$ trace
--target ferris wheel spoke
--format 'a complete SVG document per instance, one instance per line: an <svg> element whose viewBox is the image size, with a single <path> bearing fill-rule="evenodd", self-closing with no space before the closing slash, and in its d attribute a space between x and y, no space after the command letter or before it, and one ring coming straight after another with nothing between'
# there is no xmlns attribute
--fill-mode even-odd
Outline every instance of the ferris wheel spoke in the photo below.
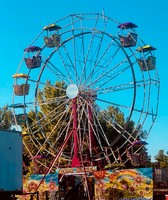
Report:
<svg viewBox="0 0 168 200"><path fill-rule="evenodd" d="M78 130L83 130L83 137L84 137L88 134L89 130L89 127L88 127L90 123L89 118L88 112L88 108L87 108L89 105L87 101L85 101L81 96L79 100L78 99L78 104L79 106L77 112L81 114L78 117L78 121L81 123L78 123ZM86 116L85 118L83 117Z"/></svg>
<svg viewBox="0 0 168 200"><path fill-rule="evenodd" d="M47 137L46 135L45 140L43 143L39 143L40 147L40 150L38 147L38 150L36 154L37 154L43 149L44 150L49 154L53 155L54 157L55 154L50 152L49 150L45 148L45 144L49 144L49 148L55 149L54 145L55 145L55 142L54 144L53 146L49 141L50 138L48 138L52 136L50 135ZM61 113L59 117L56 113L56 118L57 118L61 117ZM44 123L44 126L45 128L48 123L47 121L45 125ZM35 133L34 131L33 135L33 137ZM41 128L43 128L42 126ZM57 124L58 126L58 123Z"/></svg>
<svg viewBox="0 0 168 200"><path fill-rule="evenodd" d="M82 79L84 75L85 80L86 78L87 71L88 69L87 70L88 65L92 60L89 55L91 54L91 50L92 48L91 47L93 43L94 35L95 37L95 33L94 31L91 35L90 41L89 42L88 47L84 53L86 52L86 54L85 59L83 64L84 64L81 77L80 82L81 85L82 83Z"/></svg>
<svg viewBox="0 0 168 200"><path fill-rule="evenodd" d="M61 107L64 103L65 105L66 100L67 102L67 97L65 96L60 96L62 97L53 98L49 98L36 101L32 104L35 106L40 106L40 107L44 106L48 106L54 104L58 105L57 106L56 110L57 109L59 108L57 107ZM28 102L27 105L29 104Z"/></svg>
<svg viewBox="0 0 168 200"><path fill-rule="evenodd" d="M111 147L112 143L112 141L109 141L111 140L107 138L107 134L105 133L100 121L98 119L97 113L94 112L94 120L93 125L96 129L96 130L92 127L94 131L95 136L99 142L99 144L101 147L102 152L104 156L105 159L106 157L107 163L111 164L110 163L109 156L112 155L114 156L112 157L116 160L114 161L117 161L117 159ZM112 151L111 152L111 153L107 155L107 153L103 146L104 146ZM102 139L100 138L104 138L104 140L106 143L106 145L102 145ZM112 128L113 128L118 131L115 127L114 125L110 124ZM99 155L101 154L100 152ZM100 157L99 159L101 159ZM119 133L120 135L120 132Z"/></svg>
<svg viewBox="0 0 168 200"><path fill-rule="evenodd" d="M129 90L134 88L134 83L130 82L131 83L126 83L118 85L111 86L104 88L96 88L96 90L95 91L97 95L111 93L112 92L116 92L124 90Z"/></svg>
<svg viewBox="0 0 168 200"><path fill-rule="evenodd" d="M111 47L113 46L114 40L112 39L106 48L101 54L99 59L94 61L93 62L93 66L91 72L89 72L84 83L84 85L88 83L88 82L92 82L93 76L96 77L95 74L99 74L98 75L103 73L106 72L106 71L110 65L120 48L119 46L118 49L113 53L114 54L107 57L108 52L109 52ZM97 52L100 54L99 52L100 50Z"/></svg>
<svg viewBox="0 0 168 200"><path fill-rule="evenodd" d="M60 117L61 113L60 115L60 109L66 105L65 101L63 101L60 105L55 108L45 115L36 121L31 125L31 129L32 129L38 125L39 124L40 124L40 128L43 128L53 120L54 120L54 117ZM46 117L50 117L53 119L47 122L42 125L43 119L45 122ZM38 129L31 134L35 135L37 132L38 134L39 129ZM45 104L47 103L43 104L43 105L47 105Z"/></svg>
<svg viewBox="0 0 168 200"><path fill-rule="evenodd" d="M111 151L111 156L112 154L116 161L117 159L114 154L113 150L111 148L111 144L106 135L106 133L105 133L100 121L98 120L99 116L98 118L96 111L95 113L93 108L92 111L93 111L92 115L93 113L93 121L90 121L90 116L89 116L87 111L84 109L86 117L87 115L88 122L90 125L90 129L88 128L87 132L91 131L91 129L93 133L95 138L98 143L100 148L103 155L103 157L98 159L101 159L106 158L106 159L108 163L110 162L109 158L108 158L104 148L103 146L107 146ZM87 102L83 99L83 101L84 101L86 105L90 107L91 105L87 104L89 103ZM91 148L94 148L94 144L92 142ZM96 156L100 156L100 152L99 155ZM88 139L91 140L91 139L92 138ZM104 140L104 144L103 142Z"/></svg>
<svg viewBox="0 0 168 200"><path fill-rule="evenodd" d="M125 130L124 126L120 125L117 121L113 122L111 117L108 115L106 111L102 111L102 112L100 111L102 115L103 120L107 122L106 123L110 125L118 134L120 136L124 137L126 140L126 142L130 142L131 144L131 139L130 141L131 137L133 140L134 138L132 135L132 134ZM97 106L97 110L101 110L100 107ZM115 141L111 141L113 142L109 144L113 145L111 144L116 142ZM95 117L98 118L98 117L99 116Z"/></svg>
<svg viewBox="0 0 168 200"><path fill-rule="evenodd" d="M100 87L101 87L107 84L111 81L113 80L123 73L125 73L123 72L129 69L129 67L125 67L125 68L118 71L112 75L110 74L109 73L102 77L104 78L100 79L102 80L100 81L104 83L99 86Z"/></svg>
<svg viewBox="0 0 168 200"><path fill-rule="evenodd" d="M26 149L26 150L32 158L33 154L31 151L31 150L29 146L29 143L26 143L23 139L23 144Z"/></svg>
<svg viewBox="0 0 168 200"><path fill-rule="evenodd" d="M67 117L67 113L68 112L64 111L63 112L59 114L60 115L55 114L56 117L54 118L58 119L50 133L48 134L43 144L44 146L47 142L48 143L48 141L52 139L52 137L56 137L55 138L54 143L51 143L50 141L49 145L50 143L50 148L55 149L56 152L56 148L55 146L59 139L64 136L64 133L67 128L68 131L69 124L67 124L63 130L58 132L60 133L56 136L55 136L55 132L59 130L59 128L60 130L59 125L63 123L63 121L68 120L70 119L68 118Z"/></svg>
<svg viewBox="0 0 168 200"><path fill-rule="evenodd" d="M34 80L29 78L29 80L28 78L29 82L36 83L36 85L38 85L38 87L43 86L41 87L46 87L46 86L51 88L52 90L52 88L56 89L60 91L65 91L63 92L67 91L63 88L59 87L54 84L49 83L51 84L47 84L47 82L48 81L44 82L38 80ZM36 94L37 92L39 88L37 88L36 90Z"/></svg>
<svg viewBox="0 0 168 200"><path fill-rule="evenodd" d="M93 87L98 83L100 82L99 87L101 87L106 84L107 84L111 81L113 81L113 79L117 78L117 77L125 72L130 69L130 66L129 65L124 67L121 66L127 61L125 60L124 60L122 61L118 64L107 71L103 71L95 80L88 85L89 87ZM116 69L120 68L119 69L119 70ZM118 71L115 71L116 70Z"/></svg>
<svg viewBox="0 0 168 200"><path fill-rule="evenodd" d="M83 69L81 70L82 74L81 72L80 77L81 77L79 83L82 84L82 81L83 77L85 81L86 78L86 73L88 65L88 60L90 64L90 61L92 61L92 57L94 56L91 56L92 50L91 52L92 48L91 48L94 43L94 37L96 37L96 28L99 18L99 16L97 16L93 29L94 30L91 35L91 36L88 42L88 49L84 48L86 49L83 48L82 51L84 60L83 65ZM85 48L85 46L84 39L82 36L82 43ZM96 50L95 49L93 55L94 53L95 55L97 50L97 54L98 57L99 49L98 52L96 47ZM100 41L98 45L99 45L100 48ZM102 35L101 38L103 37ZM87 33L86 35L88 35ZM105 26L104 27L105 29ZM97 47L97 44L96 45Z"/></svg>
<svg viewBox="0 0 168 200"><path fill-rule="evenodd" d="M73 119L73 113L71 112L69 120L65 127L66 128L64 128L60 130L59 131L60 135L63 136L64 136L64 140L65 142L71 133L72 136L72 131L73 131L71 127L71 123ZM70 155L69 159L66 154L66 149L64 148L62 149L62 153L61 158L65 158L66 159L68 158L68 160L73 158L71 157L74 150L73 147L73 140L71 140L71 146L70 144L71 148L71 154L70 152L71 156ZM54 143L55 146L57 143L57 141L60 141L58 140L62 138L59 136Z"/></svg>
<svg viewBox="0 0 168 200"><path fill-rule="evenodd" d="M34 150L33 148L34 154L32 155L37 155L37 152L39 149L43 151L44 149L44 148L41 143L39 139L32 134L28 134L30 135L28 136L30 139L30 143L28 143L27 148L31 148L28 146L31 144L33 144L34 148ZM49 153L48 149L47 152ZM24 138L26 136L25 134Z"/></svg>
<svg viewBox="0 0 168 200"><path fill-rule="evenodd" d="M119 108L123 108L129 110L131 110L131 107L129 106L127 106L119 104L109 101L103 99L97 98L97 101L102 102L108 105L115 106Z"/></svg>
<svg viewBox="0 0 168 200"><path fill-rule="evenodd" d="M75 34L74 27L74 23L72 19L71 23L72 21L72 33L73 41L72 39L73 53L73 63L76 80L75 81L78 85L78 80L79 78L77 72L77 59L76 61L77 55L77 47ZM72 17L73 19L73 16Z"/></svg>
<svg viewBox="0 0 168 200"><path fill-rule="evenodd" d="M124 73L126 73L129 69L129 72L131 72L130 69L131 69L130 62L128 65L128 60L124 58L124 59L120 61L116 66L115 64L112 68L110 65L112 60L109 63L106 67L99 76L96 77L94 81L93 81L89 84L88 85L89 87L93 87L98 83L100 82L104 84L100 85L99 83L99 87L101 87L106 84L107 84L114 79L118 77ZM118 50L120 50L120 49L119 47L117 51L116 49L116 52L114 56L111 56L111 58L114 59L114 58L117 54ZM135 62L131 64L133 65L132 66L136 63ZM107 72L105 69L108 69ZM109 67L110 66L110 69Z"/></svg>
<svg viewBox="0 0 168 200"><path fill-rule="evenodd" d="M98 120L96 123L97 123L96 125L98 126L95 126L95 122L91 122L93 123L90 122L92 121L88 120L88 124L89 123L91 127L90 128L91 129L90 132L92 129L95 138L97 142L98 143L100 148L104 155L105 158L106 156L106 154L105 154L103 146L101 136L105 142L109 147L110 145L106 136L104 132L104 131L101 126L99 128L98 122L97 124ZM89 147L90 150L90 155L94 156L93 155L92 149L94 146L94 144L91 144L91 147ZM88 140L91 141L91 138L90 137L93 137L91 135L89 136L89 127L87 131L88 133ZM89 119L88 112L87 114L85 108L84 111L86 115L87 117L88 115L88 119ZM89 144L87 145L89 146Z"/></svg>
<svg viewBox="0 0 168 200"><path fill-rule="evenodd" d="M67 138L70 131L71 131L70 124L71 126L72 114L69 116L66 111L65 115L65 119L63 121L65 124L65 126L58 126L61 124L57 123L58 127L59 133L55 139L54 143L54 147L61 138L62 140L63 135L65 139ZM64 122L68 121L67 122L67 123Z"/></svg>
<svg viewBox="0 0 168 200"><path fill-rule="evenodd" d="M144 110L145 109L141 110L140 110L136 108L134 108L134 111L140 113L147 115L145 116L149 115L155 117L158 115L155 113L153 113L152 109L150 112L149 108L150 110L149 106L148 108Z"/></svg>
<svg viewBox="0 0 168 200"><path fill-rule="evenodd" d="M86 60L90 62L91 65L96 66L96 62L97 62L101 47L104 35L103 33L100 37L99 42L98 40L98 44L96 44L97 46L95 49L93 54L91 58L89 60L89 54L87 54L87 58L88 59L84 59L84 64L83 69L81 75L82 73L80 83L81 84L83 79L86 80L87 64ZM83 49L83 57L85 58L85 52ZM94 35L92 35L92 37L97 37ZM91 73L93 74L94 72L92 71ZM84 44L83 40L82 43ZM94 32L93 34L95 34Z"/></svg>
<svg viewBox="0 0 168 200"><path fill-rule="evenodd" d="M30 109L34 107L35 106L41 106L54 103L59 103L59 105L62 101L62 103L66 103L64 102L68 99L67 98L66 96L62 96L64 97L60 97L47 99L47 101L41 100L36 101L32 102L27 102L25 103L25 107L29 107L27 108Z"/></svg>
<svg viewBox="0 0 168 200"><path fill-rule="evenodd" d="M65 70L69 78L71 83L74 83L74 78L76 78L76 80L79 79L78 75L76 71L76 67L74 62L72 60L71 55L69 51L71 51L71 49L68 50L66 47L66 43L64 43L63 46L62 45L65 55L64 57L63 55L63 51L62 53L60 49L58 49L59 58L60 57L63 64ZM73 72L72 74L69 72ZM74 36L73 39L74 41Z"/></svg>
<svg viewBox="0 0 168 200"><path fill-rule="evenodd" d="M97 62L99 58L100 51L103 43L104 34L101 34L97 49L97 53L95 52L97 54L94 55L95 59L93 66L97 66ZM105 32L107 24L107 20L105 23L103 32Z"/></svg>
<svg viewBox="0 0 168 200"><path fill-rule="evenodd" d="M59 134L57 135L53 144L53 146L56 146L60 139L62 139L63 136L65 139L67 138L69 133L71 130L70 126L71 124L71 118L67 118L67 121L69 119L68 123L64 126L66 127L63 127L63 126L58 129L59 130Z"/></svg>
<svg viewBox="0 0 168 200"><path fill-rule="evenodd" d="M48 64L47 62L46 66L55 76L59 78L59 80L64 80L67 84L67 80L68 82L70 78L69 78L62 72L52 63L50 62L52 61L48 61Z"/></svg>

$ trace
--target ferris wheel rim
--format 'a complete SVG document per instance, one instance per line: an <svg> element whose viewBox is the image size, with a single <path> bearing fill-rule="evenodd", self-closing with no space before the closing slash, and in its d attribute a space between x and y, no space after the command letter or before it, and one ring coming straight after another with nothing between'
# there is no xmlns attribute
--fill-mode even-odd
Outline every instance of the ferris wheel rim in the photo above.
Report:
<svg viewBox="0 0 168 200"><path fill-rule="evenodd" d="M131 60L126 51L121 45L117 37L110 34L94 28L86 28L87 32L83 32L84 29L85 31L85 26L80 34L79 32L76 36L73 32L74 31L81 30L81 28L77 28L71 29L65 31L60 34L62 36L65 34L72 32L72 36L63 41L61 44L52 51L52 50L47 58L45 58L45 62L41 68L38 78L35 82L36 82L35 96L35 100L32 104L37 114L39 104L37 100L37 98L39 86L42 82L40 82L43 72L46 68L47 65L50 61L54 55L56 53L65 45L72 40L74 40L80 36L90 34L94 33L93 32L105 35L111 37L112 39L117 41L118 45L122 50L129 61L131 69L133 76L133 86L134 90L133 94L133 100L130 108L130 113L126 124L122 129L122 130L118 136L118 139L115 139L113 143L107 147L110 149L116 141L120 139L120 137L128 137L124 144L120 147L118 148L123 148L127 141L131 142L137 138L133 138L132 134L127 133L126 128L128 123L131 119L133 112L136 111L140 113L141 115L146 112L146 118L144 117L143 121L139 120L141 119L139 118L138 124L143 123L141 124L145 123L148 114L146 110L143 108L138 110L135 105L136 97L136 91L137 87L141 87L141 84L141 83L136 80L136 76L134 72L134 65ZM58 22L65 19L69 17L72 18L78 16L78 17L83 16L83 17L88 16L89 16L89 12L88 14L75 14L69 15L66 17L57 21ZM95 15L99 17L100 16L105 20L111 20L114 22L119 24L120 23L106 16L96 13ZM38 54L43 53L43 51L48 47L45 44ZM27 101L27 97L25 94L24 98L24 102L25 108L28 103ZM35 135L32 131L32 137L34 137L35 141L41 145L38 140L37 141ZM115 153L116 153L116 150L112 150L109 154L109 156L110 156ZM150 97L150 92L151 88L149 86L149 90L147 95L145 95ZM104 159L106 155L103 153L102 153L104 150L102 145L102 152L99 153L104 155ZM26 83L31 82L29 78L27 78ZM119 90L120 87L124 87L123 85L116 87ZM37 117L39 116L36 116L40 124L40 118ZM29 73L27 74L31 73L32 69L29 69ZM125 85L125 89L126 88L129 89L129 87ZM103 103L105 104L107 103L104 99ZM79 90L81 88L76 84ZM104 94L108 91L104 90ZM82 99L83 97L81 94L80 98ZM134 56L134 53L132 53L132 56ZM116 106L118 105L116 104L112 104ZM146 104L142 104L143 107ZM42 125L40 125L42 129L43 129ZM94 16L93 12L91 15ZM143 84L146 85L145 81ZM115 88L113 89L115 93ZM147 72L150 75L149 71ZM44 136L45 139L45 133L43 136ZM65 100L67 100L68 101L66 97ZM149 105L149 101L148 99L148 103ZM40 147L43 147L43 143L42 146ZM157 113L157 108L156 111ZM31 126L30 129L32 128Z"/></svg>
<svg viewBox="0 0 168 200"><path fill-rule="evenodd" d="M47 64L56 51L58 51L58 49L57 47L50 55L51 56L47 58L42 68L40 75L38 79L39 81L41 74L42 76L43 71L45 68ZM61 48L61 46L65 44L65 43L70 41L72 39L74 39L74 38L84 34L88 34L92 34L92 32L87 32L85 33L86 32L73 36L71 37L73 38L70 38L66 41L64 41L64 44L62 44L59 48ZM135 99L136 93L135 95L136 86L135 86L136 84L135 79L135 75L133 75L134 79L134 96L133 100L135 103ZM131 62L129 62L131 67L132 72L133 72L133 68ZM113 39L115 38L113 37L108 34L107 35ZM37 90L36 88L36 92L35 97L37 94L38 88ZM105 34L105 33L100 32L102 31L97 31L100 33ZM126 53L123 49L122 49L126 55L128 55ZM118 43L118 44L120 47L122 46ZM130 119L131 117L131 113L129 117ZM127 57L129 61L129 57L127 56ZM133 107L130 109L133 110ZM123 129L124 131L124 128Z"/></svg>

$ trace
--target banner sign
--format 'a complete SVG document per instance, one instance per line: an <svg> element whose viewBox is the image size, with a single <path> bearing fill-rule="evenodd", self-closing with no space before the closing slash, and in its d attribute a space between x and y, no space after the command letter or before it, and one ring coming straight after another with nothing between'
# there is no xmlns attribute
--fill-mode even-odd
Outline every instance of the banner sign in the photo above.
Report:
<svg viewBox="0 0 168 200"><path fill-rule="evenodd" d="M96 166L92 166L90 167L82 167L68 168L59 168L55 171L59 174L63 174L70 175L89 173L93 174L97 169L97 168Z"/></svg>
<svg viewBox="0 0 168 200"><path fill-rule="evenodd" d="M153 199L153 180L152 169L150 168L137 168L135 169L111 170L100 171L94 172L95 182L95 200L107 200L112 198L110 197L115 197L115 200L128 200L132 199L136 200L141 199L146 200Z"/></svg>

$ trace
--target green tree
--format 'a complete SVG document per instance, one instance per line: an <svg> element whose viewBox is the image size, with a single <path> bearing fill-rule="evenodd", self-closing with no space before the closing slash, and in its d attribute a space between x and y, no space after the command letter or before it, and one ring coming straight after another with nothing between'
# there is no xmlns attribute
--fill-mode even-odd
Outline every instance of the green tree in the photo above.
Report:
<svg viewBox="0 0 168 200"><path fill-rule="evenodd" d="M55 117L66 110L67 112L68 105L62 102L62 97L66 95L65 90L65 86L64 82L56 82L55 87L51 86L48 80L43 90L39 90L37 96L37 104L41 106L37 111L31 110L28 114L28 118L29 124L33 133L33 137L35 137L39 143L43 144L45 140L52 131L52 137L50 136L50 140L48 144L47 142L42 146L54 155L56 150L57 151L63 142L65 133L64 129L69 121L68 122L70 113L66 112L68 116L61 118L61 122L59 117ZM109 106L106 110L100 111L95 109L94 111L98 117L98 121L93 123L93 129L98 131L98 127L100 127L100 124L109 141L113 144L113 150L116 151L117 147L121 147L120 150L121 154L125 152L128 144L125 142L129 132L133 134L131 138L133 143L133 138L137 137L137 132L140 133L137 138L137 140L142 138L145 135L143 131L139 131L140 127L135 130L135 123L131 120L126 120L123 114L118 107ZM83 120L80 120L80 134L86 134L86 128L89 127L88 118L85 112L88 109L88 104L79 103L78 113L80 113L80 117ZM27 149L24 149L24 156L28 155L28 151L31 151L32 155L35 155L38 150L38 145L36 141L33 145L30 135L29 137L29 130L26 126L22 126L23 132L24 130L27 134L22 138L27 145ZM107 145L106 139L100 134L101 143L103 147L106 147ZM61 127L61 136L58 141L55 142L55 139L60 132ZM67 153L71 145L73 143L69 143L66 147ZM98 147L98 142L95 142L95 152ZM83 146L83 149L87 151L87 147ZM80 109L85 110L84 112L80 112ZM44 138L42 134L46 134ZM101 123L97 126L96 123ZM87 138L85 137L86 142L87 144ZM141 150L146 151L146 148ZM125 153L125 160L127 159Z"/></svg>
<svg viewBox="0 0 168 200"><path fill-rule="evenodd" d="M158 162L156 163L159 167L164 168L168 167L168 154L167 156L164 152L164 150L159 150L158 154L155 156L155 160Z"/></svg>
<svg viewBox="0 0 168 200"><path fill-rule="evenodd" d="M29 154L35 155L38 151L39 149L39 145L38 143L42 144L44 143L43 147L48 150L48 152L55 154L55 153L59 148L61 145L63 141L64 137L62 137L56 142L55 143L55 139L59 131L60 126L63 127L66 123L65 118L62 119L60 123L58 123L59 118L60 120L59 114L65 110L66 108L66 104L62 104L62 101L59 99L63 96L65 96L64 82L56 82L55 84L55 88L52 84L52 88L49 81L47 81L45 86L43 90L39 89L37 95L36 99L38 106L39 104L39 109L35 111L36 110L32 110L27 113L28 122L29 126L27 128L27 124L23 124L21 127L24 134L23 137L23 143L27 145L26 146L23 151L24 156L25 158L30 158L26 160L28 161L30 166L32 166L32 161L30 157L29 156ZM45 142L46 139L50 134L52 131L52 135L48 138L50 138L50 142ZM44 154L45 157L46 152L45 150L41 149L40 148L40 153ZM50 161L53 159L48 156L46 161ZM35 139L33 142L32 139L32 132Z"/></svg>
<svg viewBox="0 0 168 200"><path fill-rule="evenodd" d="M10 130L12 126L12 112L6 104L5 107L4 105L1 109L0 107L0 129L3 130Z"/></svg>

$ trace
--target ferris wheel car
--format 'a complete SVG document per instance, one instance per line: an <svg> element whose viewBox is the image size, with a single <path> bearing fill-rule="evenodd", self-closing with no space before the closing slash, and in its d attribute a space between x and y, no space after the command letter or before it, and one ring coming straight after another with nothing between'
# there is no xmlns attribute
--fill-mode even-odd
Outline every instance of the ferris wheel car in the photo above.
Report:
<svg viewBox="0 0 168 200"><path fill-rule="evenodd" d="M60 41L61 39L59 34L54 34L49 37L48 36L44 37L45 45L46 43L47 47L52 47L50 48L54 47L58 47L60 45Z"/></svg>
<svg viewBox="0 0 168 200"><path fill-rule="evenodd" d="M25 83L19 84L18 85L19 79L23 79L21 80L26 79L30 77L26 74L21 73L17 73L13 75L12 78L15 78L15 82L17 82L13 85L14 89L14 92L16 96L21 96L28 95L30 87L30 84Z"/></svg>
<svg viewBox="0 0 168 200"><path fill-rule="evenodd" d="M16 96L21 96L28 95L30 86L29 84L23 84L19 85L14 85L14 92Z"/></svg>
<svg viewBox="0 0 168 200"><path fill-rule="evenodd" d="M21 114L16 115L16 120L18 125L25 125L26 121L26 116L27 118L26 114L23 113Z"/></svg>
<svg viewBox="0 0 168 200"><path fill-rule="evenodd" d="M154 47L149 45L145 45L145 46L140 47L136 50L139 52L141 53L139 54L142 54L147 53L145 54L149 55L145 60L142 55L139 56L142 58L138 59L137 60L137 61L141 70L143 71L154 70L156 67L156 58L153 53L154 50L155 52L156 48Z"/></svg>
<svg viewBox="0 0 168 200"><path fill-rule="evenodd" d="M41 56L37 55L39 56L33 56L33 58L25 58L25 62L28 68L31 69L39 68L41 65Z"/></svg>
<svg viewBox="0 0 168 200"><path fill-rule="evenodd" d="M58 33L59 29L61 29L61 27L53 23L53 24L43 27L45 28L42 29L47 31L47 36L44 36L44 40L46 45L48 45L46 46L52 48L54 47L58 47L60 44L61 38L59 34ZM55 31L57 33L51 34L49 37L49 34L51 31Z"/></svg>
<svg viewBox="0 0 168 200"><path fill-rule="evenodd" d="M26 52L38 52L42 50L40 47L36 46L30 46L26 48L23 50Z"/></svg>
<svg viewBox="0 0 168 200"><path fill-rule="evenodd" d="M28 53L28 57L23 59L25 59L26 66L30 69L39 68L41 65L41 56L38 54L40 53L42 49L40 47L36 46L30 46L25 49L23 50ZM31 52L33 55L30 55ZM35 56L34 54L35 52Z"/></svg>
<svg viewBox="0 0 168 200"><path fill-rule="evenodd" d="M129 31L137 27L138 26L131 22L127 22L125 23L121 24L117 27L120 28L122 31L122 35L119 35L119 38L122 46L125 47L131 47L136 46L137 38L137 34L135 32L131 32ZM125 34L124 35L124 30L127 33Z"/></svg>

